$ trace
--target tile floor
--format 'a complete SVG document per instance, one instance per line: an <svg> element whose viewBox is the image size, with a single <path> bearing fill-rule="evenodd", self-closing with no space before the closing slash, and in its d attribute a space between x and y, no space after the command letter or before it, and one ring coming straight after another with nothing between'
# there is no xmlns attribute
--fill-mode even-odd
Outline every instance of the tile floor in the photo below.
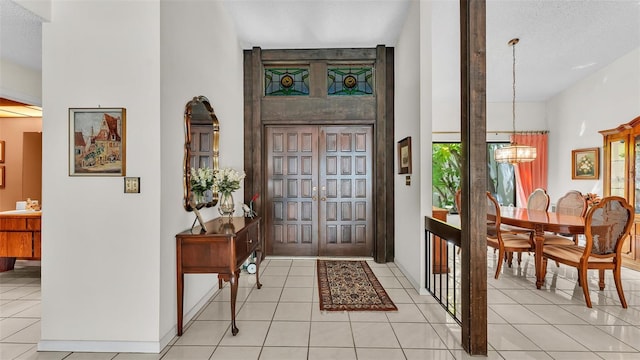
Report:
<svg viewBox="0 0 640 360"><path fill-rule="evenodd" d="M398 312L321 312L318 305L314 260L272 258L263 262L261 280L264 285L260 291L254 287L255 277L244 273L238 293L237 320L240 333L234 338L230 333L229 286L217 292L208 303L187 326L183 336L175 339L159 354L35 352L40 333L40 267L19 264L15 271L0 273L0 359L67 359L163 360L180 359L275 359L280 360L315 359L385 359L471 359L460 347L460 327L450 319L432 297L418 294L395 265L369 262L376 275L398 307ZM576 286L574 269L550 265L545 289L535 290L534 283L533 258L526 256L521 266L505 269L499 280L494 280L489 268L488 293L489 305L488 316L489 359L640 359L640 273L623 268L624 285L629 308L625 310L620 307L610 274L605 292L592 291L593 310L584 305L581 289ZM591 284L597 284L593 273ZM495 264L489 259L490 268Z"/></svg>

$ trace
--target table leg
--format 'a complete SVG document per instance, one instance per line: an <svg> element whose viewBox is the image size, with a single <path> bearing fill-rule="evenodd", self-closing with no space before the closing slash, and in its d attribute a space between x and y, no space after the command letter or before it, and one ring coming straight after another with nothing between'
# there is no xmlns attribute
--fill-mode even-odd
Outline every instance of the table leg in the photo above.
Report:
<svg viewBox="0 0 640 360"><path fill-rule="evenodd" d="M534 242L535 250L534 255L535 259L536 281L536 285L537 289L540 289L544 283L545 272L543 260L544 228L541 226L536 225L534 231Z"/></svg>
<svg viewBox="0 0 640 360"><path fill-rule="evenodd" d="M238 288L238 284L240 272L236 270L230 275L229 283L230 281L231 298L230 303L231 301L231 306L232 328L232 335L235 336L239 331L238 327L237 329L235 318L236 318L236 303Z"/></svg>
<svg viewBox="0 0 640 360"><path fill-rule="evenodd" d="M181 336L183 332L183 304L184 282L184 274L178 271L177 282L177 336Z"/></svg>
<svg viewBox="0 0 640 360"><path fill-rule="evenodd" d="M257 289L261 289L262 285L260 282L259 278L260 270L260 265L262 257L263 257L261 248L260 250L256 250L256 283Z"/></svg>

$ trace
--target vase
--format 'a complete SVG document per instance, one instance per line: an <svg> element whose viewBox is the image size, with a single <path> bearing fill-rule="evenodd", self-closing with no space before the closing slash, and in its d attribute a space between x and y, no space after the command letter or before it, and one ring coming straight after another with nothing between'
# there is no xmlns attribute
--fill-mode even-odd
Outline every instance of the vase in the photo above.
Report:
<svg viewBox="0 0 640 360"><path fill-rule="evenodd" d="M233 198L232 193L228 193L224 192L220 194L220 199L218 205L218 209L219 213L223 216L229 216L229 217L233 216L235 210L235 206Z"/></svg>
<svg viewBox="0 0 640 360"><path fill-rule="evenodd" d="M198 209L202 207L202 206L205 202L205 197L204 193L196 192L197 191L192 191L192 197L193 205L191 206L198 208Z"/></svg>

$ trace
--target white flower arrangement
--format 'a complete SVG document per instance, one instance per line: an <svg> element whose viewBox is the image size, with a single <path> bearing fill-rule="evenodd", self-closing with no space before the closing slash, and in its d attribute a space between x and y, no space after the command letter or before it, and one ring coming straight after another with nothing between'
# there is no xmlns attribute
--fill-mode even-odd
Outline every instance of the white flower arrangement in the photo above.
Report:
<svg viewBox="0 0 640 360"><path fill-rule="evenodd" d="M199 169L191 168L190 171L191 175L190 177L191 191L199 195L203 195L206 191L212 189L214 182L214 173L213 169L206 167L202 168L197 168Z"/></svg>
<svg viewBox="0 0 640 360"><path fill-rule="evenodd" d="M226 193L230 194L240 188L240 182L244 179L246 175L243 171L239 172L231 168L225 168L214 171L213 189L212 187L213 192Z"/></svg>

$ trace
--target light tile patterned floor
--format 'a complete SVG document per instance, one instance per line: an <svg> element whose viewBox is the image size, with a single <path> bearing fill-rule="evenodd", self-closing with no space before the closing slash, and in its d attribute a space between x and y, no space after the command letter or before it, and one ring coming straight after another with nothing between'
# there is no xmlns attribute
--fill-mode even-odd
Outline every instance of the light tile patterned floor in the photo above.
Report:
<svg viewBox="0 0 640 360"><path fill-rule="evenodd" d="M395 264L369 264L399 309L395 312L323 312L319 310L314 260L271 259L263 263L261 280L264 285L259 291L255 287L255 276L242 274L238 297L237 318L240 333L234 338L230 333L229 287L225 285L187 326L183 336L175 339L159 354L35 352L40 333L40 267L18 264L17 270L0 274L0 359L88 359L144 360L197 359L325 360L378 359L384 360L471 359L460 347L460 328L431 297L418 295ZM591 274L593 310L585 307L574 269L549 264L546 287L536 291L532 257L525 256L522 265L504 269L499 281L492 278L494 259L489 259L488 297L489 301L488 317L489 359L640 359L640 273L623 268L623 280L629 308L620 308L611 276L607 274L607 290L597 292L595 274Z"/></svg>

